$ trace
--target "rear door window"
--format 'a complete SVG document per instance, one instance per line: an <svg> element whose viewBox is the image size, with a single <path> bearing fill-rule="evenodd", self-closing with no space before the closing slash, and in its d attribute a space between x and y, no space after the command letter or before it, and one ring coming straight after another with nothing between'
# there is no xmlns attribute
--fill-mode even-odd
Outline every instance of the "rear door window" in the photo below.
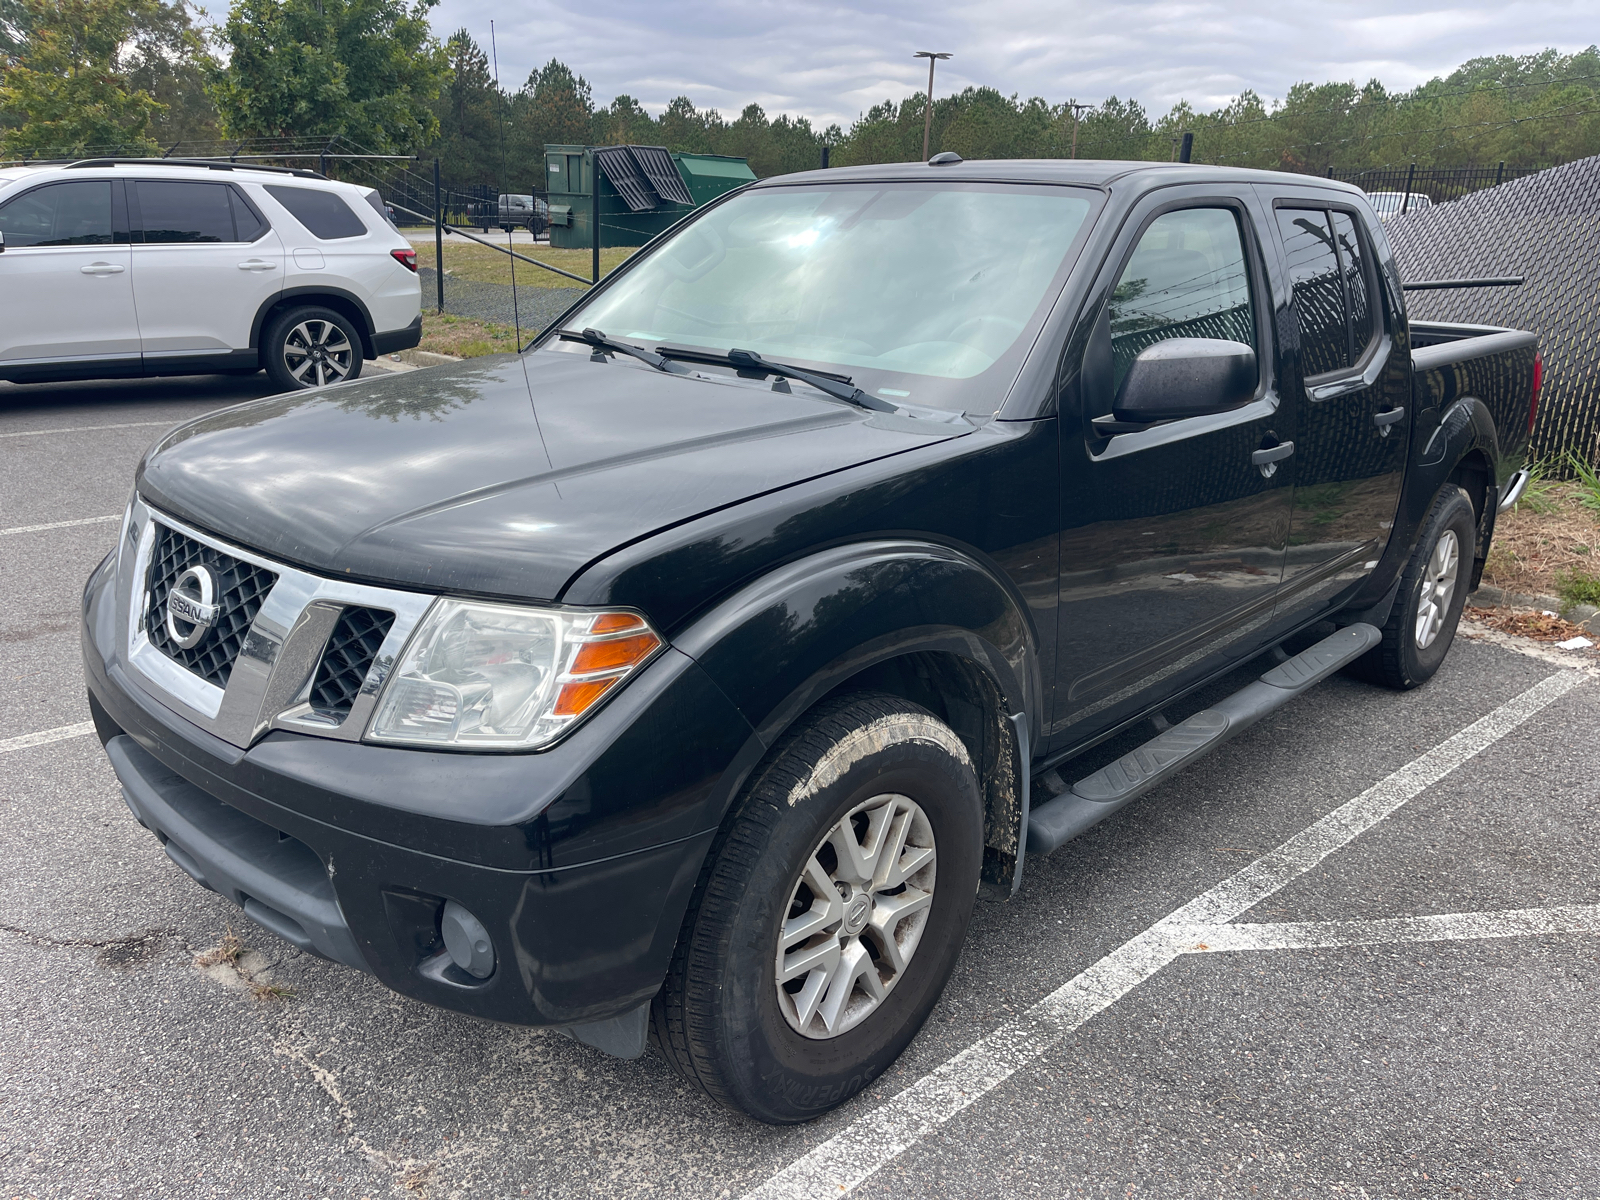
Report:
<svg viewBox="0 0 1600 1200"><path fill-rule="evenodd" d="M223 184L192 182L140 180L135 184L139 213L139 229L136 239L148 244L222 243L243 240L236 234L229 188Z"/></svg>
<svg viewBox="0 0 1600 1200"><path fill-rule="evenodd" d="M1367 260L1352 217L1344 212L1335 211L1331 215L1344 283L1351 336L1351 361L1358 363L1377 334L1375 315L1367 271Z"/></svg>
<svg viewBox="0 0 1600 1200"><path fill-rule="evenodd" d="M0 228L8 248L92 245L105 245L113 242L111 181L74 181L43 186L16 197L0 208Z"/></svg>
<svg viewBox="0 0 1600 1200"><path fill-rule="evenodd" d="M253 242L268 230L268 224L254 208L237 190L229 188L233 218L238 242Z"/></svg>
<svg viewBox="0 0 1600 1200"><path fill-rule="evenodd" d="M1300 353L1303 376L1311 377L1347 367L1353 362L1339 259L1326 210L1281 208L1277 212L1300 329Z"/></svg>
<svg viewBox="0 0 1600 1200"><path fill-rule="evenodd" d="M361 219L338 194L311 188L267 185L265 190L296 218L315 237L321 240L333 240L362 236L367 233L367 227Z"/></svg>
<svg viewBox="0 0 1600 1200"><path fill-rule="evenodd" d="M1243 244L1236 214L1228 208L1194 208L1168 212L1156 218L1143 233L1113 292L1109 312L1114 364L1114 390L1119 388L1134 359L1147 347L1173 338L1204 338L1237 341L1256 348L1255 321Z"/></svg>

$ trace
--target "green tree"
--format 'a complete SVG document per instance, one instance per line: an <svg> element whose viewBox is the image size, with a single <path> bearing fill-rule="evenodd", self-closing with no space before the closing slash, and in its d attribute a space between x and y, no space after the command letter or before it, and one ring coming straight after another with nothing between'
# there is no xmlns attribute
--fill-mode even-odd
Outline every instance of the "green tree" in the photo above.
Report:
<svg viewBox="0 0 1600 1200"><path fill-rule="evenodd" d="M452 183L499 183L503 153L501 123L505 118L504 99L495 86L488 58L464 27L450 36L444 46L450 72L433 107L439 125L436 139L422 152L425 157L437 157L448 164Z"/></svg>
<svg viewBox="0 0 1600 1200"><path fill-rule="evenodd" d="M72 155L94 148L119 148L131 153L156 149L147 132L152 119L165 110L148 92L129 85L127 50L138 16L148 16L151 0L22 0L20 24L25 36L0 77L0 152L13 156Z"/></svg>
<svg viewBox="0 0 1600 1200"><path fill-rule="evenodd" d="M196 26L187 0L173 0L169 3L158 2L135 10L128 86L147 92L165 108L152 120L150 131L155 140L168 147L183 141L213 141L220 133L216 108L206 90L209 78L218 68Z"/></svg>
<svg viewBox="0 0 1600 1200"><path fill-rule="evenodd" d="M375 152L395 153L413 150L436 136L437 118L432 105L449 70L445 52L429 31L426 15L434 0L235 0L219 37L228 50L228 64L217 72L210 89L228 137L343 136Z"/></svg>
<svg viewBox="0 0 1600 1200"><path fill-rule="evenodd" d="M590 144L593 136L594 108L590 84L557 60L553 59L545 67L532 72L512 106L515 117L514 150L519 162L537 165L532 173L537 186L544 187L544 146L550 144Z"/></svg>

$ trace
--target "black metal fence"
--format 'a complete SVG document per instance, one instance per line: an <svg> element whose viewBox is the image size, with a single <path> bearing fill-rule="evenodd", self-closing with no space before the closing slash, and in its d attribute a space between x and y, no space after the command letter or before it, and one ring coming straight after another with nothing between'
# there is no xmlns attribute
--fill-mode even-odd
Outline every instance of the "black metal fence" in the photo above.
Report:
<svg viewBox="0 0 1600 1200"><path fill-rule="evenodd" d="M1356 185L1366 192L1396 193L1404 197L1426 196L1432 204L1446 203L1504 183L1536 174L1544 168L1534 167L1509 167L1503 161L1495 166L1421 167L1415 164L1399 167L1342 170L1330 167L1326 177Z"/></svg>
<svg viewBox="0 0 1600 1200"><path fill-rule="evenodd" d="M1559 166L1390 220L1385 227L1405 280L1525 276L1522 286L1413 292L1407 296L1408 311L1416 319L1492 324L1532 330L1539 336L1545 374L1532 441L1534 455L1559 462L1569 450L1589 462L1600 462L1600 240L1600 160L1599 156Z"/></svg>

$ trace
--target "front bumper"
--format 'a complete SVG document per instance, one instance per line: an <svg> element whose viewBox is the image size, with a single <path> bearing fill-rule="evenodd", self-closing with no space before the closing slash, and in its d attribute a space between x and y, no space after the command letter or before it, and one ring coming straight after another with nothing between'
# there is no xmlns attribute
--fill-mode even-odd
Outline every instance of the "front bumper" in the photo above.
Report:
<svg viewBox="0 0 1600 1200"><path fill-rule="evenodd" d="M117 653L110 563L94 575L85 594L83 652L93 717L134 815L162 841L170 858L198 881L227 897L264 928L307 951L370 972L389 987L427 1003L508 1023L564 1027L612 1052L641 1053L644 1009L660 985L701 864L724 809L735 762L753 738L749 727L693 662L675 651L659 658L574 736L541 754L449 754L343 742L279 730L242 751L187 720L153 697ZM497 968L482 981L451 965L439 929L444 904L451 899L478 917L494 941ZM474 823L475 808L501 815L520 805L517 820Z"/></svg>

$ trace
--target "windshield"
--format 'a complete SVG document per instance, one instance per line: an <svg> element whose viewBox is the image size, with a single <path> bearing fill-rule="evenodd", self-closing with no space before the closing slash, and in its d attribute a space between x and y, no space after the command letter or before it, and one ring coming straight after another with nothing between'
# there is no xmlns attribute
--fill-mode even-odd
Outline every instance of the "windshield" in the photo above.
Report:
<svg viewBox="0 0 1600 1200"><path fill-rule="evenodd" d="M848 376L863 390L897 401L970 411L994 411L1060 286L1071 250L1097 193L1065 187L918 183L756 188L717 206L648 255L565 322L567 329L594 328L641 344L723 351L740 347L772 360Z"/></svg>

